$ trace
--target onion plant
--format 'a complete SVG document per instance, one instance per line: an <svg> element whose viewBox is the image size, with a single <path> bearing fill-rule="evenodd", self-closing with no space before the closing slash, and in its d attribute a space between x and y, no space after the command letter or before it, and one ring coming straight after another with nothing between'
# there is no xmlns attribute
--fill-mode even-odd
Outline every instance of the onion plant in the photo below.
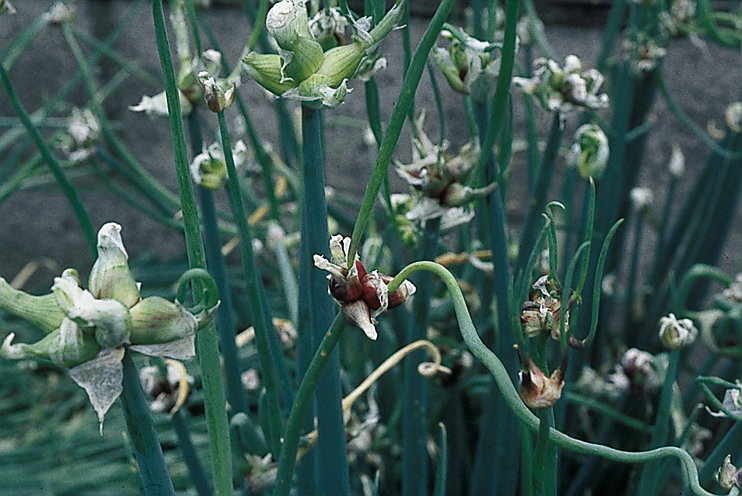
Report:
<svg viewBox="0 0 742 496"><path fill-rule="evenodd" d="M9 282L0 277L2 444L0 478L16 493L371 495L739 495L742 490L740 344L742 337L742 277L718 268L742 186L742 104L730 95L723 130L708 130L692 121L670 90L662 59L679 36L725 48L741 48L739 11L717 11L709 0L613 2L595 67L573 53L558 59L531 0L473 0L467 10L441 0L415 46L408 1L365 0L361 16L344 0L242 1L239 60L229 60L223 34L201 2L151 0L151 18L160 71L145 70L113 44L147 4L133 1L116 29L101 41L77 25L73 4L57 3L0 47L0 79L14 116L1 119L0 202L27 189L52 184L66 200L93 265L86 272L66 268L41 297L27 285L33 262ZM177 192L169 190L123 137L111 94L132 78L160 88L126 111L144 113L169 133ZM130 259L122 238L127 218L101 223L84 189L91 182L183 238L170 260ZM39 108L24 100L13 66L48 30L59 30L78 72ZM340 130L339 121L367 129L372 167L360 199L328 188L327 138ZM660 98L709 152L700 175L690 180L681 145L675 145L665 174L645 155L655 109ZM279 141L271 143L253 108L266 95L275 112ZM390 86L376 77L400 43L401 72ZM363 98L367 115L337 120L343 102ZM416 97L427 69L436 109L423 109ZM641 181L648 169L667 176L668 189L648 188ZM27 6L0 0L0 23ZM443 108L448 101L460 102L466 122L456 122ZM396 95L387 119L380 102L386 90ZM465 142L452 145L452 129L467 131ZM511 188L510 179L523 170L524 188ZM104 81L102 62L119 73ZM407 157L398 144L408 139L412 152Z"/></svg>

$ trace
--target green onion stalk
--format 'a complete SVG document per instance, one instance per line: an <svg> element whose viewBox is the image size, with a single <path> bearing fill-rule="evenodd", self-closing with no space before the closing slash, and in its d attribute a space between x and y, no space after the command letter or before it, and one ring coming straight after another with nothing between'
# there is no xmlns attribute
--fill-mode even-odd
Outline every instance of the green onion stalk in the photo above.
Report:
<svg viewBox="0 0 742 496"><path fill-rule="evenodd" d="M167 35L161 0L152 0L153 14L158 51L163 72L173 144L175 165L184 223L189 265L193 268L205 269L206 265L194 192L190 174L179 97ZM197 348L203 379L205 412L209 436L213 479L215 494L219 496L227 496L232 494L232 457L223 380L215 325L211 323L197 334Z"/></svg>

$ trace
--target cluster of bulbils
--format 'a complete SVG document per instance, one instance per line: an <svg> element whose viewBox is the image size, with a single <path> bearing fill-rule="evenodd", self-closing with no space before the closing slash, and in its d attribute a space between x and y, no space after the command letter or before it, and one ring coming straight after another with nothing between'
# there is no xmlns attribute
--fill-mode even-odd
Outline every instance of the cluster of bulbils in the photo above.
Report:
<svg viewBox="0 0 742 496"><path fill-rule="evenodd" d="M55 279L51 294L38 297L14 289L0 277L0 307L35 324L48 334L35 344L13 344L14 334L9 334L2 344L0 355L7 359L22 360L46 359L70 370L71 379L86 390L102 425L105 414L122 392L123 368L122 361L127 348L148 355L184 360L195 357L194 341L196 332L212 320L218 302L194 315L178 301L172 302L157 296L141 298L139 285L135 280L128 266L128 255L123 245L118 224L108 223L99 230L97 246L98 257L91 271L87 289L83 289L77 271L69 268Z"/></svg>
<svg viewBox="0 0 742 496"><path fill-rule="evenodd" d="M367 337L373 340L377 339L377 332L375 326L375 318L387 310L401 305L416 291L416 287L407 280L403 281L395 291L389 293L388 284L392 281L393 277L373 271L369 273L356 255L353 266L348 269L348 253L351 240L335 234L330 240L331 262L321 255L314 255L314 266L329 272L329 291L341 306L341 312L346 322L363 330Z"/></svg>
<svg viewBox="0 0 742 496"><path fill-rule="evenodd" d="M403 2L399 0L380 22L371 29L370 18L365 17L352 22L352 43L344 44L344 18L332 9L328 12L322 11L310 22L304 0L281 0L269 10L266 20L266 28L278 45L278 54L262 54L252 51L242 61L247 74L267 90L277 96L299 100L305 105L315 108L333 108L343 102L348 92L347 82L350 78L365 75L384 66L384 62L375 59L375 47L397 25L403 14Z"/></svg>
<svg viewBox="0 0 742 496"><path fill-rule="evenodd" d="M551 337L559 342L561 335L560 322L562 309L561 298L561 290L557 288L553 281L548 275L544 275L533 284L529 300L524 303L520 315L520 319L525 337L535 337L547 332ZM519 393L524 402L531 408L540 409L551 407L558 401L565 383L564 379L566 371L568 354L563 351L560 366L549 376L536 364L532 357L521 357L521 362L525 364L520 372L521 382ZM565 314L564 332L568 331L569 311ZM571 338L570 343L578 348L578 342ZM522 350L517 349L520 356Z"/></svg>

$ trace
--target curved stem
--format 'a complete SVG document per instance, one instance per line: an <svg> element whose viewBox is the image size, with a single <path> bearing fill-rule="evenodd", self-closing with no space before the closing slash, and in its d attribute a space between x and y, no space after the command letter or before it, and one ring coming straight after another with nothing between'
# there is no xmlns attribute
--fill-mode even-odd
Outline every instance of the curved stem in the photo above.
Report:
<svg viewBox="0 0 742 496"><path fill-rule="evenodd" d="M535 432L539 429L539 419L522 401L514 385L510 380L508 372L498 357L484 345L477 332L470 316L462 293L453 275L444 267L433 262L422 261L410 264L397 275L388 286L390 291L395 290L403 280L419 270L430 270L441 278L451 294L458 323L462 336L470 350L485 366L491 373L507 404L523 425ZM674 446L658 448L646 451L631 452L591 443L574 438L554 429L549 430L549 440L560 448L587 455L596 455L616 462L629 463L640 463L672 456L678 459L684 469L691 490L699 496L715 496L700 486L697 467L691 455L686 451Z"/></svg>

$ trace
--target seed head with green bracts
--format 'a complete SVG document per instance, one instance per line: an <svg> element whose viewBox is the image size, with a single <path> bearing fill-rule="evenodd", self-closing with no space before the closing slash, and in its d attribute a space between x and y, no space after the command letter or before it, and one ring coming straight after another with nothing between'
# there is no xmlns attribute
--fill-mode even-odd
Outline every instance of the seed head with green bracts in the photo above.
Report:
<svg viewBox="0 0 742 496"><path fill-rule="evenodd" d="M141 299L139 287L128 266L128 256L120 235L121 227L114 223L107 223L99 230L97 246L98 257L91 271L87 290L82 288L77 270L68 269L55 279L51 294L44 297L34 297L12 288L4 280L0 280L0 307L39 326L49 334L34 344L13 343L15 335L11 333L3 340L0 355L7 359L20 360L49 360L70 370L70 377L86 390L102 424L106 412L122 391L123 368L122 362L126 348L148 355L185 360L195 356L194 340L196 332L212 320L218 301L211 279L204 271L188 271L181 280L179 294L181 300L188 280L198 278L209 289L209 300L194 309L187 309L177 299L174 303L156 295Z"/></svg>
<svg viewBox="0 0 742 496"><path fill-rule="evenodd" d="M397 172L415 191L414 195L408 196L396 195L394 205L399 227L405 228L409 222L419 225L428 219L441 218L441 230L445 231L469 221L473 218L473 211L469 207L475 200L485 197L497 187L496 181L481 188L472 188L467 184L468 178L478 159L480 150L476 141L471 141L460 148L455 154L449 150L449 143L434 144L423 130L425 117L424 111L414 124L413 131L413 161L408 164L395 163Z"/></svg>
<svg viewBox="0 0 742 496"><path fill-rule="evenodd" d="M557 112L565 118L581 109L595 110L608 107L609 102L607 94L600 92L604 79L603 75L596 69L584 69L581 61L576 55L568 55L562 66L556 60L542 58L535 61L534 77L530 78L514 77L512 82L525 93L535 97L545 110L551 112Z"/></svg>
<svg viewBox="0 0 742 496"><path fill-rule="evenodd" d="M451 28L450 30L442 30L441 35L450 40L449 49L438 47L431 51L433 60L441 71L452 89L460 93L471 96L474 101L484 103L494 94L500 67L499 50L500 46L495 43L490 43L479 40L458 29Z"/></svg>
<svg viewBox="0 0 742 496"><path fill-rule="evenodd" d="M242 59L245 71L260 85L277 96L298 100L313 108L333 108L343 102L348 92L347 81L355 76L369 77L369 73L384 66L379 60L369 61L376 58L376 47L398 23L403 13L403 2L399 0L376 26L370 28L370 19L364 18L348 22L353 29L352 42L347 44L338 44L344 41L343 37L335 34L344 24L339 13L334 11L325 19L308 19L305 3L301 0L283 0L271 7L266 19L266 28L275 40L279 48L279 54L260 54L253 51ZM319 36L322 43L315 38L315 33Z"/></svg>

